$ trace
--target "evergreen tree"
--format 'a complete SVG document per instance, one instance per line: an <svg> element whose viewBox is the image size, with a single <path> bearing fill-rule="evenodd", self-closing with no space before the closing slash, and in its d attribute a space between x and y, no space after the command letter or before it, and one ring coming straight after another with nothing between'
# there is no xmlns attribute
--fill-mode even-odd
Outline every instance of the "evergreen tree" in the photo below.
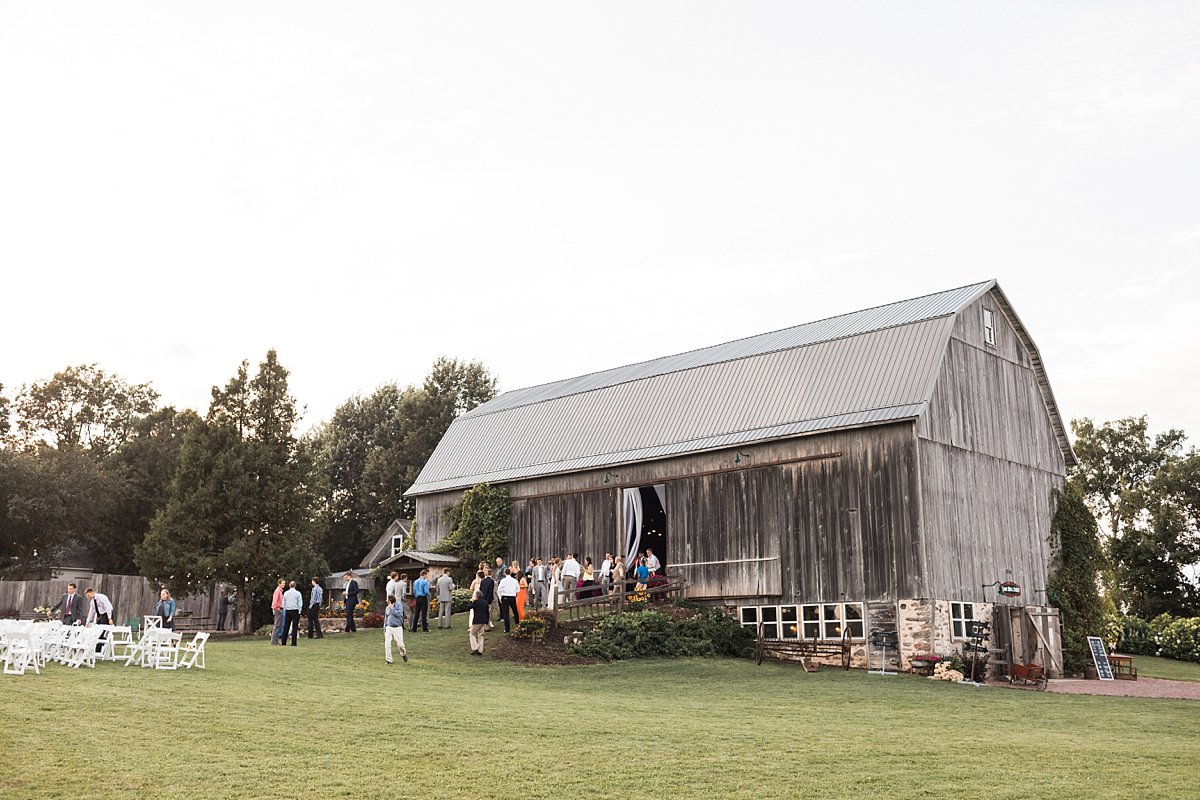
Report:
<svg viewBox="0 0 1200 800"><path fill-rule="evenodd" d="M215 580L237 587L240 631L250 631L253 594L268 597L277 577L301 580L315 574L324 574L326 566L316 551L311 520L312 505L308 481L309 469L292 434L298 416L294 400L287 392L287 371L278 362L275 350L270 350L252 379L245 361L224 389L215 388L207 418L190 428L184 438L167 506L155 518L135 555L144 575L162 581L180 594L208 589Z"/></svg>

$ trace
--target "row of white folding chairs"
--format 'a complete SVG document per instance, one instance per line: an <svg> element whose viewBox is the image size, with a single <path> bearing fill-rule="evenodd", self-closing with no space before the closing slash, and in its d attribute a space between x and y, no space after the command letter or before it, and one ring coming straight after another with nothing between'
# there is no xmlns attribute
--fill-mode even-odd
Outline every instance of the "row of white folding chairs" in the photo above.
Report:
<svg viewBox="0 0 1200 800"><path fill-rule="evenodd" d="M105 645L100 637L106 633L105 626L60 626L45 626L40 651L43 664L52 661L75 668L85 665L94 669L97 656L103 652ZM44 627L36 626L35 630Z"/></svg>

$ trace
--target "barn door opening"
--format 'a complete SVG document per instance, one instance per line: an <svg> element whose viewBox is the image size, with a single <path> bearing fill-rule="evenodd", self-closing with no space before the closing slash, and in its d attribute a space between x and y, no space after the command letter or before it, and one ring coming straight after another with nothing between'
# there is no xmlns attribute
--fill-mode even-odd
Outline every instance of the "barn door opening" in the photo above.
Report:
<svg viewBox="0 0 1200 800"><path fill-rule="evenodd" d="M668 534L668 522L665 507L666 484L656 484L648 486L625 488L624 493L624 511L626 546L625 551L627 569L631 575L637 564L637 558L651 550L660 563L659 572L665 574L669 559Z"/></svg>

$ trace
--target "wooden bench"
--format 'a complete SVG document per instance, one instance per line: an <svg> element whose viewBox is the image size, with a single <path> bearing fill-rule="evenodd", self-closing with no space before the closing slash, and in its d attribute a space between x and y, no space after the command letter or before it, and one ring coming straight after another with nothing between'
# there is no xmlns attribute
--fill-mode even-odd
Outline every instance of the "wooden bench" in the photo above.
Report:
<svg viewBox="0 0 1200 800"><path fill-rule="evenodd" d="M756 647L756 663L760 665L767 656L786 661L800 661L806 672L815 672L820 667L812 659L819 657L840 656L842 669L848 670L850 665L850 643L848 639L835 640L803 639L766 639L760 631Z"/></svg>

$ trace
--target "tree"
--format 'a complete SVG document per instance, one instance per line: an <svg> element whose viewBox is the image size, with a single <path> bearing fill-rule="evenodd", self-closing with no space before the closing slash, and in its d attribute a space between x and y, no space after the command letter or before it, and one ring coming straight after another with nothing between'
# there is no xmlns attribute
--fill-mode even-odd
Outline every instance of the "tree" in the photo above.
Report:
<svg viewBox="0 0 1200 800"><path fill-rule="evenodd" d="M97 462L78 448L57 449L42 447L18 451L0 450L0 556L5 566L16 566L19 574L52 559L59 549L75 541L95 535L108 508L113 492L112 482L103 472Z"/></svg>
<svg viewBox="0 0 1200 800"><path fill-rule="evenodd" d="M299 579L325 573L326 565L317 553L313 536L311 495L308 480L310 470L292 433L298 414L287 387L287 374L272 349L251 379L246 361L223 389L214 388L208 417L187 429L180 449L179 462L166 507L155 517L143 542L134 550L143 574L163 582L181 594L207 589L215 580L235 585L239 598L239 630L250 632L253 593L268 597L277 576Z"/></svg>
<svg viewBox="0 0 1200 800"><path fill-rule="evenodd" d="M387 384L366 397L354 397L342 404L335 412L332 419L315 430L304 442L316 467L316 474L321 498L321 552L331 564L350 566L358 562L377 536L403 511L403 493L408 485L405 481L408 473L404 443L407 417L403 410L408 396L417 391L411 387L402 391L395 384Z"/></svg>
<svg viewBox="0 0 1200 800"><path fill-rule="evenodd" d="M1108 605L1098 592L1098 576L1106 564L1097 523L1077 487L1069 481L1064 490L1055 492L1056 511L1052 521L1050 539L1052 553L1051 576L1047 588L1050 601L1059 608L1063 635L1064 671L1069 674L1080 673L1089 659L1088 635L1101 635Z"/></svg>
<svg viewBox="0 0 1200 800"><path fill-rule="evenodd" d="M130 436L138 419L153 412L159 396L148 384L130 384L120 377L107 374L95 364L69 367L57 373L48 381L22 387L15 400L18 438L27 447L42 443L61 449L77 446L100 458L108 456Z"/></svg>
<svg viewBox="0 0 1200 800"><path fill-rule="evenodd" d="M1075 449L1080 461L1072 477L1095 512L1107 521L1111 534L1106 545L1116 581L1111 593L1128 612L1149 618L1161 613L1187 614L1196 608L1196 587L1187 574L1197 563L1195 487L1196 483L1195 451L1184 457L1181 453L1186 437L1182 431L1172 430L1150 437L1145 416L1106 423L1098 427L1088 418L1071 422L1077 437Z"/></svg>
<svg viewBox="0 0 1200 800"><path fill-rule="evenodd" d="M0 446L2 446L10 430L10 400L3 393L3 384L0 382Z"/></svg>
<svg viewBox="0 0 1200 800"><path fill-rule="evenodd" d="M420 388L386 384L367 397L353 397L338 408L332 419L313 432L304 443L316 466L321 503L322 552L331 564L353 564L364 554L378 535L396 518L413 516L413 502L403 497L455 417L494 397L497 382L480 363L439 358Z"/></svg>
<svg viewBox="0 0 1200 800"><path fill-rule="evenodd" d="M1088 418L1072 420L1071 426L1076 437L1074 449L1080 463L1071 474L1083 496L1096 514L1104 518L1113 537L1118 537L1136 521L1142 509L1139 494L1146 488L1161 469L1178 454L1186 437L1182 431L1173 429L1151 438L1147 429L1147 417L1125 418L1098 427Z"/></svg>
<svg viewBox="0 0 1200 800"><path fill-rule="evenodd" d="M1173 459L1164 465L1144 489L1135 493L1136 503L1146 511L1139 521L1111 544L1123 592L1122 596L1131 613L1148 620L1165 613L1175 616L1190 616L1200 613L1200 597L1194 579L1200 560L1200 454L1193 450L1185 457Z"/></svg>
<svg viewBox="0 0 1200 800"><path fill-rule="evenodd" d="M139 419L130 438L102 463L103 472L111 478L113 497L100 526L85 541L92 553L97 571L120 574L137 574L134 549L144 538L155 515L166 506L170 496L171 483L178 465L180 451L186 432L201 420L191 409L180 412L167 406Z"/></svg>
<svg viewBox="0 0 1200 800"><path fill-rule="evenodd" d="M511 520L511 500L507 488L478 484L465 492L460 502L443 512L450 524L451 530L447 537L435 546L436 551L456 556L463 564L472 565L482 560L490 561L496 557L506 555L509 547Z"/></svg>

